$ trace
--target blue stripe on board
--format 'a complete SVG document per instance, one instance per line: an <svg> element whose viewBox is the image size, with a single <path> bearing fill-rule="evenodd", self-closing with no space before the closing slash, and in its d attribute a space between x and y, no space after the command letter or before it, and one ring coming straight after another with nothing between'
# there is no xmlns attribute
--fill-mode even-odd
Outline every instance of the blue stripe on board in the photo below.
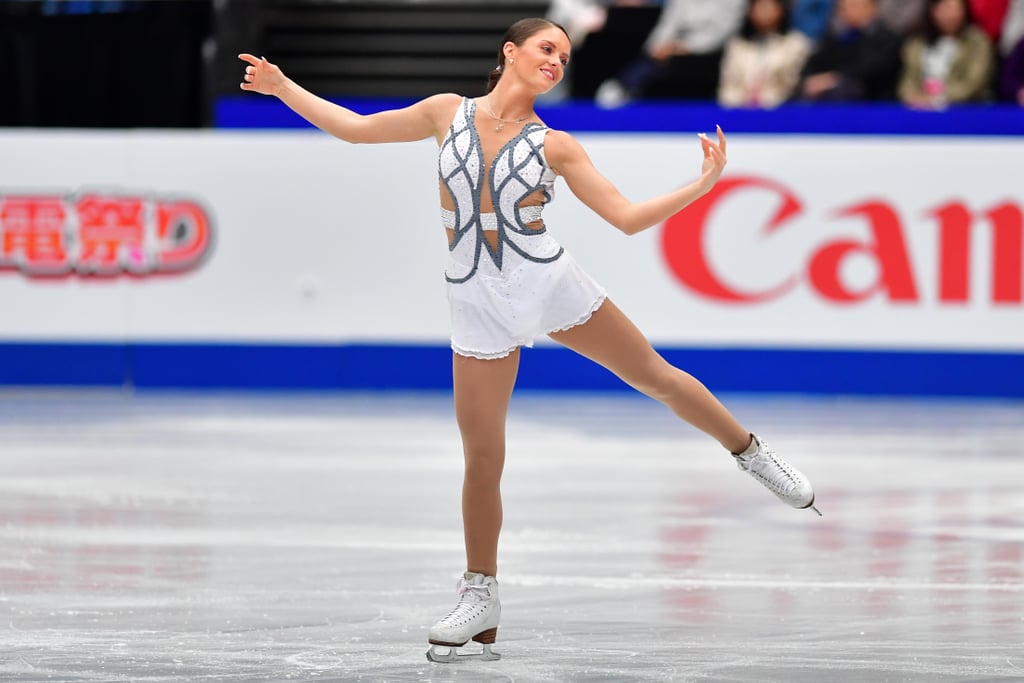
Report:
<svg viewBox="0 0 1024 683"><path fill-rule="evenodd" d="M1024 136L1024 109L1010 105L983 105L954 108L939 112L916 111L892 104L791 105L772 110L723 109L713 104L638 103L614 110L602 109L587 101L563 104L538 104L538 113L551 128L580 132L606 132L691 133L697 131L711 132L717 123L730 133L765 134L907 135L921 136L946 135ZM309 128L309 124L277 100L263 97L230 96L218 99L214 108L215 126L219 128ZM334 101L363 114L407 106L411 100L348 99Z"/></svg>
<svg viewBox="0 0 1024 683"><path fill-rule="evenodd" d="M165 388L437 390L451 388L450 351L443 346L178 344L142 343L138 344L0 343L0 385L132 386L139 388ZM858 350L662 348L668 361L694 374L715 391L832 394L1007 397L1024 398L1024 353L873 351ZM589 391L625 390L626 386L608 371L562 348L543 347L524 351L517 386L527 389Z"/></svg>
<svg viewBox="0 0 1024 683"><path fill-rule="evenodd" d="M120 386L126 382L126 368L130 365L129 350L125 345L95 343L65 344L11 343L0 343L0 385L56 385L89 386Z"/></svg>

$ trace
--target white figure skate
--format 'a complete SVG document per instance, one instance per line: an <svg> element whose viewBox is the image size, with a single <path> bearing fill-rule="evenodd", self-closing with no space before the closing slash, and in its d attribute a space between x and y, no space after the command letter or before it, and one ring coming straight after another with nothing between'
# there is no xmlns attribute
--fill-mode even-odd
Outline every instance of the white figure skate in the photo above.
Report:
<svg viewBox="0 0 1024 683"><path fill-rule="evenodd" d="M459 602L453 610L430 629L428 642L432 645L425 654L429 662L446 663L467 660L478 660L491 661L500 659L501 655L490 650L495 641L501 610L495 578L478 573L466 572L458 584ZM471 640L483 645L483 651L478 653L460 653L456 650Z"/></svg>
<svg viewBox="0 0 1024 683"><path fill-rule="evenodd" d="M736 458L738 467L752 476L784 502L797 509L812 509L821 517L821 513L814 505L815 498L813 488L805 476L780 457L756 435L751 434L752 443L744 453L732 455Z"/></svg>

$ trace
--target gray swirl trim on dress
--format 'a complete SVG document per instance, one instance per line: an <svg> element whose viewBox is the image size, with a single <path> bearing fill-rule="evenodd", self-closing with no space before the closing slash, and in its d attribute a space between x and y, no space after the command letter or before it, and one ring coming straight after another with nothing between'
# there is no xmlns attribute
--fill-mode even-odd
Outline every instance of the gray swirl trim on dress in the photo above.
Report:
<svg viewBox="0 0 1024 683"><path fill-rule="evenodd" d="M463 105L459 110L453 121L440 150L439 165L445 153L450 153L458 164L446 177L439 166L440 178L451 196L455 207L454 236L448 251L453 251L467 234L476 233L477 241L474 250L474 266L464 278L452 279L446 273L446 279L452 283L460 283L468 281L478 270L481 246L487 241L480 238L482 231L480 220L481 192L484 171L483 152L476 129L472 122L472 117L467 115L470 99L464 98ZM471 219L465 227L461 227L464 199L459 197L451 188L450 179L460 173L464 175L471 192ZM469 158L463 158L459 153L455 143L456 137L467 131L470 136L470 143L466 154L476 156L478 171L476 179L468 168Z"/></svg>
<svg viewBox="0 0 1024 683"><path fill-rule="evenodd" d="M455 206L454 212L442 208L442 223L451 215L454 236L448 250L452 252L467 235L472 234L475 241L473 268L462 278L453 278L446 274L446 280L453 284L464 283L473 277L478 270L482 247L486 250L498 269L502 268L503 248L505 244L525 259L539 263L549 263L559 258L565 250L561 247L555 255L544 258L531 255L515 244L507 235L507 230L524 235L537 235L545 232L547 228L529 229L522 221L524 213L537 216L530 221L540 220L540 207L518 207L519 202L537 190L544 187L545 203L551 200L551 195L540 181L548 168L543 153L544 136L536 143L528 135L537 130L548 130L545 126L535 123L527 123L521 131L502 146L491 163L489 181L492 203L496 212L485 216L494 216L493 228L490 220L485 221L480 211L484 169L483 149L474 123L476 104L471 98L465 98L442 144L439 156L439 175ZM516 207L511 221L501 208L501 194L512 180L517 180L528 189L512 203ZM460 197L452 190L450 181L459 174L463 175L470 190L471 218L465 226L461 226L461 218L466 208L466 197ZM542 168L537 185L531 186L520 174L530 163L538 163ZM497 187L494 180L494 172L498 163L507 154L509 176ZM455 143L456 137L467 132L471 136L466 158L460 155ZM531 148L524 160L518 164L514 164L514 152L517 145L524 141ZM457 164L446 176L440 166L445 154L450 154ZM482 233L487 230L497 230L497 246L492 248ZM478 171L475 178L468 166L472 157L477 161Z"/></svg>

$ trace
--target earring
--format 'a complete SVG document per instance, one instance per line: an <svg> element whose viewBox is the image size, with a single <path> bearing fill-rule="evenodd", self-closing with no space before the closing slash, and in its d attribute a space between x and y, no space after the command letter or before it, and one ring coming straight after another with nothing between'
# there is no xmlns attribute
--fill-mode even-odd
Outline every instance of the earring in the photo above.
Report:
<svg viewBox="0 0 1024 683"><path fill-rule="evenodd" d="M514 59L510 59L510 64L514 64Z"/></svg>

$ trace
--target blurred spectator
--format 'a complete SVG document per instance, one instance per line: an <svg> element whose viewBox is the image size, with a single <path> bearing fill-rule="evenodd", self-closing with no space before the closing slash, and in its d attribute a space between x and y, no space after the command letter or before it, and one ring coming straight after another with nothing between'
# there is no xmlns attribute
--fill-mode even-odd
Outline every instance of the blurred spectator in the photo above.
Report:
<svg viewBox="0 0 1024 683"><path fill-rule="evenodd" d="M983 29L993 43L998 43L1004 20L1008 10L1009 0L970 0L970 5L975 22Z"/></svg>
<svg viewBox="0 0 1024 683"><path fill-rule="evenodd" d="M922 29L926 12L926 0L877 0L878 11L879 17L884 24L903 38ZM832 18L831 27L837 30L841 30L843 26L841 18L837 15Z"/></svg>
<svg viewBox="0 0 1024 683"><path fill-rule="evenodd" d="M821 40L825 35L829 26L829 22L834 10L835 0L791 0L791 18L793 27L815 42Z"/></svg>
<svg viewBox="0 0 1024 683"><path fill-rule="evenodd" d="M646 41L644 54L625 69L617 78L603 83L596 94L598 105L617 106L631 99L679 99L712 100L716 98L724 45L738 30L744 15L746 0L667 0L657 23Z"/></svg>
<svg viewBox="0 0 1024 683"><path fill-rule="evenodd" d="M802 33L791 28L788 6L786 0L749 0L747 14L739 35L728 41L723 58L718 100L721 105L727 107L773 108L781 104L790 98L800 80L800 74L810 50L810 39Z"/></svg>
<svg viewBox="0 0 1024 683"><path fill-rule="evenodd" d="M600 84L619 73L642 53L644 44L657 21L662 9L661 0L553 0L546 17L565 27L572 42L572 55L564 80L544 97L547 101L566 97L592 99Z"/></svg>
<svg viewBox="0 0 1024 683"><path fill-rule="evenodd" d="M1004 100L1017 103L1024 108L1024 38L1022 38L1006 58L1002 66L1000 77L1000 93Z"/></svg>
<svg viewBox="0 0 1024 683"><path fill-rule="evenodd" d="M1017 44L1024 36L1024 0L1011 0L1003 23L1000 37L999 52L1004 56L1009 55Z"/></svg>
<svg viewBox="0 0 1024 683"><path fill-rule="evenodd" d="M552 0L545 18L563 27L566 31L575 54L582 50L588 36L603 29L607 19L607 10L602 0ZM541 96L541 100L549 102L564 100L570 96L571 72L575 64L575 58L566 68L565 77L551 90Z"/></svg>
<svg viewBox="0 0 1024 683"><path fill-rule="evenodd" d="M891 29L901 36L907 36L922 29L925 21L926 9L926 0L878 0L879 14L882 21Z"/></svg>
<svg viewBox="0 0 1024 683"><path fill-rule="evenodd" d="M574 49L581 47L589 34L599 31L604 27L607 17L606 3L602 0L552 0L547 13L546 18L560 25L565 28Z"/></svg>
<svg viewBox="0 0 1024 683"><path fill-rule="evenodd" d="M837 16L843 28L833 27L810 57L804 69L799 95L804 101L831 101L890 100L895 98L895 89L900 69L900 37L880 20L878 0L838 0Z"/></svg>
<svg viewBox="0 0 1024 683"><path fill-rule="evenodd" d="M904 44L903 55L903 69L899 87L899 97L904 104L918 109L940 109L949 104L982 101L988 97L995 70L995 58L992 44L985 33L973 21L968 0L929 0L925 29Z"/></svg>

